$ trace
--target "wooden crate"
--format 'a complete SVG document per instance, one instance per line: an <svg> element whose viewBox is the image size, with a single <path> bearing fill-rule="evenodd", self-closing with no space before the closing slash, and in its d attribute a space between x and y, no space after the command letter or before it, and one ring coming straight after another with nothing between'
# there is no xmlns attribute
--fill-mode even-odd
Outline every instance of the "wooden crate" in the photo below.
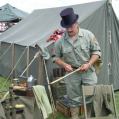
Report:
<svg viewBox="0 0 119 119"><path fill-rule="evenodd" d="M56 107L57 111L68 117L71 117L70 107L68 107L64 105L59 101L56 101Z"/></svg>
<svg viewBox="0 0 119 119"><path fill-rule="evenodd" d="M57 111L61 113L65 116L67 117L71 117L71 109L76 107L69 107L65 105L59 101L56 101L56 107ZM82 104L80 107L79 105L79 116L82 116L84 113L84 108Z"/></svg>

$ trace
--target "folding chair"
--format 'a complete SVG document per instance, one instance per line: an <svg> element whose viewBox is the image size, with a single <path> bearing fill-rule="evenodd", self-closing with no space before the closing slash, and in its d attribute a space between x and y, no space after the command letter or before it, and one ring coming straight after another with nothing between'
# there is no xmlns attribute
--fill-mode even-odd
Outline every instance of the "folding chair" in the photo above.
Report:
<svg viewBox="0 0 119 119"><path fill-rule="evenodd" d="M115 101L114 93L113 86L111 85L96 85L92 86L88 85L83 85L82 87L83 99L84 113L84 118L87 119L117 119L117 115ZM107 115L106 116L102 115L100 116L88 117L87 112L87 106L86 102L87 104L86 99L87 96L92 96L92 103L94 108L94 103L93 102L95 99L96 93L100 93L95 91L95 90L99 88L101 90L101 94L103 97L107 97L105 99L109 98L110 95L110 98L113 98L109 100L111 100L112 105L111 103L113 109L111 110L113 110L113 114L111 116ZM98 97L97 98L98 100Z"/></svg>

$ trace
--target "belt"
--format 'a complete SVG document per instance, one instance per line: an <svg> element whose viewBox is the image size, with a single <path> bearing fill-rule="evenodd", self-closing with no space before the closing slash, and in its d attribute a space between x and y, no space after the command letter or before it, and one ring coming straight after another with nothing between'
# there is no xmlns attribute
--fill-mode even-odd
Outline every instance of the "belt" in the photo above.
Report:
<svg viewBox="0 0 119 119"><path fill-rule="evenodd" d="M80 67L70 66L74 69L78 69Z"/></svg>

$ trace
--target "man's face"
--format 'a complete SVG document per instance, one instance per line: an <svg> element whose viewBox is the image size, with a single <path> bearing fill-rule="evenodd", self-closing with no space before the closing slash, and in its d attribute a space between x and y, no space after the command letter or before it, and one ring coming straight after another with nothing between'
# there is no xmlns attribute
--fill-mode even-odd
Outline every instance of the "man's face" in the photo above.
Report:
<svg viewBox="0 0 119 119"><path fill-rule="evenodd" d="M66 28L67 31L69 36L71 37L75 36L78 32L78 23L75 23L70 26L71 27Z"/></svg>

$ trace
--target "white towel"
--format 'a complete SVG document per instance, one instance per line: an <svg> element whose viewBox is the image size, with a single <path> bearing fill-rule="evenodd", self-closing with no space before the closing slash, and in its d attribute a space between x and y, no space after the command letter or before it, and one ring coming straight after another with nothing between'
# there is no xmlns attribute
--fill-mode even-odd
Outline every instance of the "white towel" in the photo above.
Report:
<svg viewBox="0 0 119 119"><path fill-rule="evenodd" d="M38 85L37 86L33 86L33 91L35 96L36 102L37 105L39 109L41 109L44 119L48 118L49 114L53 113L52 112L52 109L50 104L49 101L46 91L44 86Z"/></svg>

